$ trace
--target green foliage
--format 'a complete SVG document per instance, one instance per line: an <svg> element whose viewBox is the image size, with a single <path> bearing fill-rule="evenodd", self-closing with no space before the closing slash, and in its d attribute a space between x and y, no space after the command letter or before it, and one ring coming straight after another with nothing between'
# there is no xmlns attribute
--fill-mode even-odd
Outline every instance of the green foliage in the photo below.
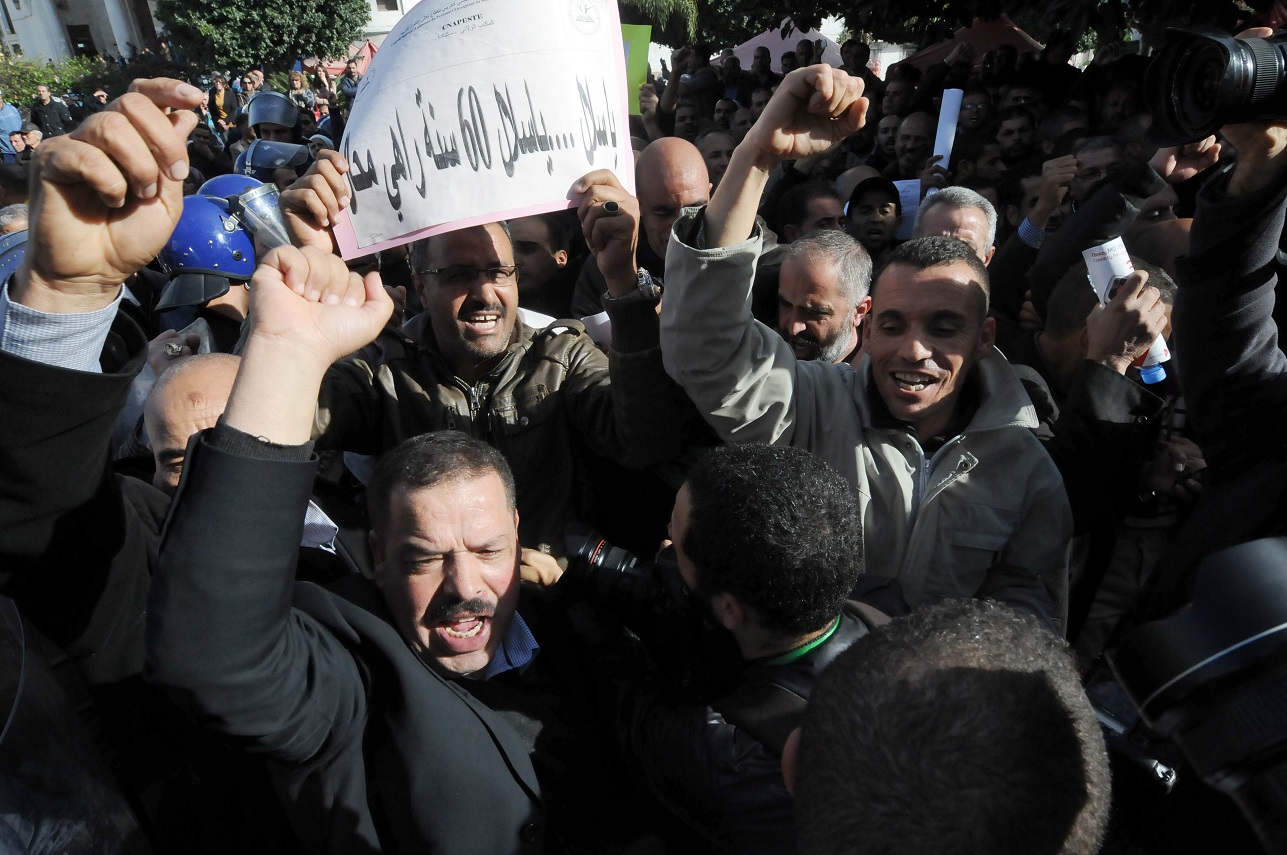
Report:
<svg viewBox="0 0 1287 855"><path fill-rule="evenodd" d="M216 3L209 0L157 0L157 17L186 58L203 69L224 68L236 70L250 67L287 65L298 56L338 56L344 53L349 43L359 37L370 16L368 0L255 0L251 2Z"/></svg>
<svg viewBox="0 0 1287 855"><path fill-rule="evenodd" d="M164 76L193 80L190 68L165 61L162 57L150 56L123 68L95 57L73 57L58 63L49 63L6 56L0 63L0 87L7 102L15 103L26 118L35 95L36 85L47 84L56 95L69 91L87 96L97 87L103 87L113 98L124 93L133 78Z"/></svg>
<svg viewBox="0 0 1287 855"><path fill-rule="evenodd" d="M1203 0L1197 4L1191 0L864 0L860 4L849 0L702 0L697 7L696 37L718 48L736 45L790 17L789 29L814 29L828 16L844 17L848 32L891 42L920 44L967 25L976 17L988 17L1006 13L1041 42L1055 29L1064 29L1079 35L1090 33L1098 40L1119 39L1128 28L1137 28L1149 39L1157 36L1165 26L1208 24L1230 30L1253 8L1265 7L1267 0ZM654 41L675 46L686 41L684 34L668 29L654 36ZM634 6L648 6L647 0L625 0Z"/></svg>
<svg viewBox="0 0 1287 855"><path fill-rule="evenodd" d="M652 41L677 47L692 41L697 37L697 26L699 18L699 7L696 0L621 0L620 11L622 22L628 24L645 24L653 26ZM707 15L706 11L700 11L701 16Z"/></svg>
<svg viewBox="0 0 1287 855"><path fill-rule="evenodd" d="M265 82L272 90L284 93L289 91L290 87L290 71L274 71L269 73L265 77ZM310 78L306 74L306 81ZM312 85L310 80L309 85Z"/></svg>

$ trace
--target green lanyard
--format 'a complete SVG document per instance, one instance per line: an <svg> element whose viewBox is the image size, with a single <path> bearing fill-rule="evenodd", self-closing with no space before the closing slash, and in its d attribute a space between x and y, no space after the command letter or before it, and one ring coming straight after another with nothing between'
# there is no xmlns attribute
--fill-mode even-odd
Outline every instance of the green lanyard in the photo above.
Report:
<svg viewBox="0 0 1287 855"><path fill-rule="evenodd" d="M767 666L778 666L785 665L800 659L827 641L837 630L840 622L839 615L825 633L804 645L767 661Z"/></svg>

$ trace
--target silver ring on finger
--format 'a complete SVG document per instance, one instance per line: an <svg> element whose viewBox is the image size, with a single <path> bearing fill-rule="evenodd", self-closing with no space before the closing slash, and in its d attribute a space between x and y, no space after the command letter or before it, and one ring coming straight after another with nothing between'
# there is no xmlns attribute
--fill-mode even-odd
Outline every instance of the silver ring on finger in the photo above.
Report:
<svg viewBox="0 0 1287 855"><path fill-rule="evenodd" d="M603 203L603 209L605 214L609 216L617 216L620 212L620 204L614 200L608 200Z"/></svg>
<svg viewBox="0 0 1287 855"><path fill-rule="evenodd" d="M173 359L182 356L184 345L178 342L170 342L165 344L164 352L167 358Z"/></svg>

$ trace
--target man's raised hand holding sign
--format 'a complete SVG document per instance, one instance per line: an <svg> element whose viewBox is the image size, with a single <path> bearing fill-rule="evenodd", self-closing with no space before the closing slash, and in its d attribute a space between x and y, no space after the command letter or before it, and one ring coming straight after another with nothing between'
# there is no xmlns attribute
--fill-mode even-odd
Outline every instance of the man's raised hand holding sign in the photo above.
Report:
<svg viewBox="0 0 1287 855"><path fill-rule="evenodd" d="M869 104L863 93L863 81L827 65L817 65L792 72L784 79L758 120L735 151L725 175L707 209L705 224L707 247L727 246L743 241L751 234L757 209L770 172L779 161L804 158L823 152L864 126Z"/></svg>

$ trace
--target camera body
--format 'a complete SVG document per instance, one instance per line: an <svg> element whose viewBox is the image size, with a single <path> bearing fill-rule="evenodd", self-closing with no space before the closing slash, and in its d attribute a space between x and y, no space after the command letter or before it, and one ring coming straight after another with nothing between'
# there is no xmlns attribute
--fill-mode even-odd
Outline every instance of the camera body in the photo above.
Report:
<svg viewBox="0 0 1287 855"><path fill-rule="evenodd" d="M715 625L704 602L685 584L671 547L664 551L652 563L609 543L590 527L572 524L565 535L567 569L558 584L564 599L585 599L614 613L639 641L672 686L692 694L694 699L717 696L735 685L742 657L731 635Z"/></svg>

